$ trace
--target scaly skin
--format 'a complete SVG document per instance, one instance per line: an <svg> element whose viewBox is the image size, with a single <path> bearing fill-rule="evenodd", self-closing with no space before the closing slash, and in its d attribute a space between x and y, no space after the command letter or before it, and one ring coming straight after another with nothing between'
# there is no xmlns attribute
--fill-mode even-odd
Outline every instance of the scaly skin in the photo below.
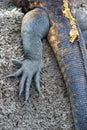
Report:
<svg viewBox="0 0 87 130"><path fill-rule="evenodd" d="M87 48L87 11L82 11L84 10L79 9L79 7L82 3L82 0L69 0L69 2L71 9L72 13L74 16L75 17L76 17L78 23L82 33L83 37L85 41L86 46Z"/></svg>
<svg viewBox="0 0 87 130"><path fill-rule="evenodd" d="M82 0L69 0L69 4L73 15L75 16L77 8L82 4Z"/></svg>
<svg viewBox="0 0 87 130"><path fill-rule="evenodd" d="M78 26L79 33L79 37L75 40L73 44L70 43L70 38L69 33L71 29L71 27L68 19L64 16L62 12L63 8L63 1L61 0L29 0L29 7L25 10L31 9L37 7L33 10L29 12L25 15L23 19L21 33L23 41L23 47L25 56L25 60L22 62L17 61L13 61L14 64L21 67L17 72L9 76L10 77L15 77L21 75L22 75L22 78L20 82L19 89L19 96L23 91L25 88L25 99L27 102L29 95L29 90L32 77L34 76L35 81L38 92L40 91L40 84L39 80L40 76L39 76L41 68L42 54L42 45L41 40L48 32L48 40L53 50L56 57L62 73L67 87L69 91L71 104L72 108L72 111L76 130L87 130L87 63L86 50L83 38L82 37L79 27ZM24 89L24 85L25 83L25 87ZM36 8L38 7L40 7L40 8Z"/></svg>
<svg viewBox="0 0 87 130"><path fill-rule="evenodd" d="M87 12L85 11L81 11L83 10L76 9L76 17L80 27L82 31L87 30Z"/></svg>

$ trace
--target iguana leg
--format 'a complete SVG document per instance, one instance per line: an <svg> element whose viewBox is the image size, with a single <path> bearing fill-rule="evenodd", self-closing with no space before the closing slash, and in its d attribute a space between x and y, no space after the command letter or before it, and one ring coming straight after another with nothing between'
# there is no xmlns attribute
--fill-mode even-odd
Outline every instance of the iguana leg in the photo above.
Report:
<svg viewBox="0 0 87 130"><path fill-rule="evenodd" d="M46 36L49 30L50 25L49 23L49 19L47 14L44 9L38 8L35 9L27 13L24 17L22 23L21 31L22 41L25 58L25 60L21 62L22 61L14 60L13 59L13 64L14 64L21 68L16 72L8 76L9 77L15 77L22 76L21 79L19 86L19 97L24 90L25 90L25 101L27 101L29 96L29 91L32 78L34 77L34 79L38 93L40 92L40 74L42 62L42 38Z"/></svg>

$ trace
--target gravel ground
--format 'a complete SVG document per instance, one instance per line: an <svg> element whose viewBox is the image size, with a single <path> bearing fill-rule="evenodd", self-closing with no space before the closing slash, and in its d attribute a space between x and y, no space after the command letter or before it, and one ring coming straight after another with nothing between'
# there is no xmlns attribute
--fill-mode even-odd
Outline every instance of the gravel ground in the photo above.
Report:
<svg viewBox="0 0 87 130"><path fill-rule="evenodd" d="M11 0L0 0L0 52L0 102L0 130L74 130L73 122L70 105L69 96L60 71L53 53L47 41L45 39L43 42L43 67L41 73L41 93L38 97L37 91L36 93L35 88L33 82L32 83L30 91L30 95L29 102L25 105L24 106L24 101L23 94L19 100L18 97L18 88L19 80L21 79L7 79L4 77L8 74L13 72L17 70L17 68L12 65L11 60L12 59L23 59L23 53L22 49L21 42L20 30L23 13L19 10L12 4ZM83 7L87 9L87 7L84 3L82 7L83 10Z"/></svg>

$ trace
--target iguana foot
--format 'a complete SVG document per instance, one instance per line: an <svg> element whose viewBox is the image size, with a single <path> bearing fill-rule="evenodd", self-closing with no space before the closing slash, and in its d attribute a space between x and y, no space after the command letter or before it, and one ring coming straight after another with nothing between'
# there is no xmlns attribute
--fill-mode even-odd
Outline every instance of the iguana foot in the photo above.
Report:
<svg viewBox="0 0 87 130"><path fill-rule="evenodd" d="M37 92L40 93L40 74L41 66L40 62L27 59L22 62L17 60L12 60L12 63L17 66L20 67L19 70L18 70L14 73L7 76L8 77L13 78L21 76L21 79L19 85L19 98L23 91L25 92L25 99L23 100L27 101L29 97L29 91L32 79L34 76L34 79L36 87Z"/></svg>

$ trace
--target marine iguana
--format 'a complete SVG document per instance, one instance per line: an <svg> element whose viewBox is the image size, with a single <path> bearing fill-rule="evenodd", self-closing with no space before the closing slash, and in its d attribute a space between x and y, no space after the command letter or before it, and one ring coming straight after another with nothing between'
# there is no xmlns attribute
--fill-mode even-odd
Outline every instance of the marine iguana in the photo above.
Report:
<svg viewBox="0 0 87 130"><path fill-rule="evenodd" d="M25 61L21 61L13 60L13 64L14 64L21 68L16 72L8 76L9 77L17 77L21 75L22 75L22 77L19 86L19 97L24 90L24 86L25 88L25 101L27 101L29 96L29 91L32 78L33 76L36 84L37 91L40 92L40 75L42 60L42 39L47 35L48 40L53 50L58 62L60 68L62 73L67 87L70 95L70 99L71 103L75 127L76 130L86 130L87 128L87 57L85 44L80 30L77 23L77 26L75 22L73 26L72 23L74 20L71 14L70 9L66 6L69 5L68 0L19 0L14 0L15 4L19 7L23 8L24 12L27 12L24 17L22 22L21 33L22 38L23 42L22 43L25 57ZM70 16L67 17L67 8L70 15ZM73 33L75 31L75 38ZM70 36L70 31L72 31L71 35ZM76 30L73 30L73 28L76 29Z"/></svg>

